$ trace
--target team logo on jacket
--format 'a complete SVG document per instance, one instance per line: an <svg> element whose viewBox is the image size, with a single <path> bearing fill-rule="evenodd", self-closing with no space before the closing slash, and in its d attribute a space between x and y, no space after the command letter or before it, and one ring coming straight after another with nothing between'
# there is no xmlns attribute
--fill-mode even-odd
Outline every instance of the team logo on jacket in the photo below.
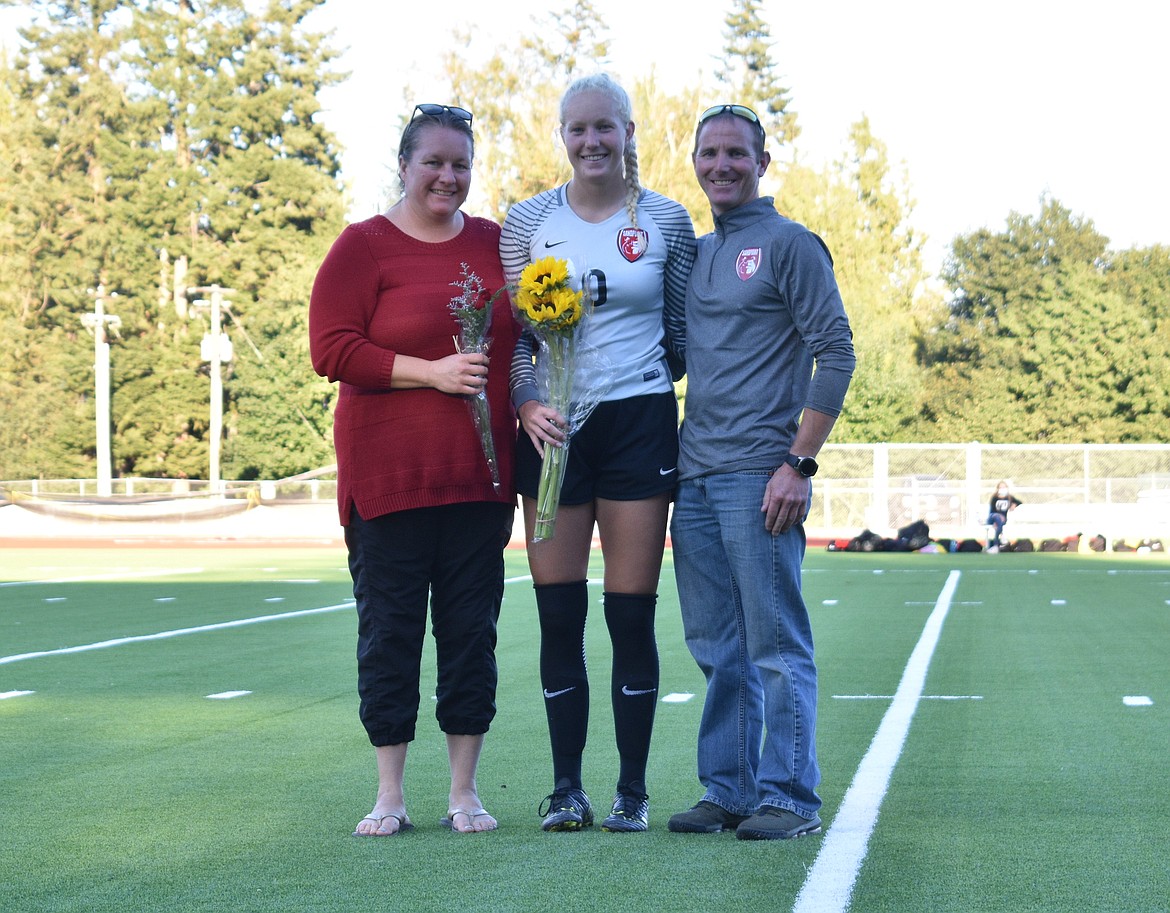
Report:
<svg viewBox="0 0 1170 913"><path fill-rule="evenodd" d="M748 248L742 250L739 254L736 263L736 268L737 274L741 280L746 281L752 277L757 271L759 267L761 259L761 248Z"/></svg>
<svg viewBox="0 0 1170 913"><path fill-rule="evenodd" d="M620 253L629 262L634 262L640 258L646 250L648 245L648 234L644 229L628 227L620 230L617 236L617 242Z"/></svg>

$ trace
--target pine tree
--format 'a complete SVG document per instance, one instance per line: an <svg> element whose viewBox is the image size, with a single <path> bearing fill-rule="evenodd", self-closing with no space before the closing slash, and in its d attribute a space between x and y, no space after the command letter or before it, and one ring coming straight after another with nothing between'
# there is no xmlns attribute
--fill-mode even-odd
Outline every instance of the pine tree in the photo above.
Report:
<svg viewBox="0 0 1170 913"><path fill-rule="evenodd" d="M340 78L328 69L335 55L321 36L304 31L301 20L324 0L274 0L257 16L240 0L135 3L128 0L97 0L60 4L38 0L38 25L26 31L30 50L18 60L14 91L19 109L36 115L15 141L24 159L18 178L3 199L15 227L0 239L0 257L19 277L4 292L4 316L28 328L30 338L62 337L44 360L53 363L88 357L78 318L93 302L87 291L101 283L118 296L110 307L123 321L112 359L115 474L201 477L207 469L208 387L199 353L207 317L171 302L169 264L182 257L190 266L185 285L221 284L235 289L232 312L260 351L282 348L284 333L304 335L310 276L344 222L336 142L316 120L318 90ZM238 346L234 373L228 378L225 410L230 419L223 463L240 474L269 475L264 448L286 436L296 441L304 431L306 409L320 441L327 426L332 391L317 384L307 358L299 362L274 357L261 363L248 347ZM45 474L82 474L66 455L86 451L62 430L30 439L17 462ZM92 371L55 370L49 376L66 378L59 396L91 419L72 423L92 451ZM303 283L299 304L292 302L286 282L291 275ZM252 388L297 392L257 400ZM306 461L321 460L322 447L301 447ZM291 466L283 454L281 469L314 469L314 462ZM311 390L313 401L292 403ZM248 454L237 461L234 446Z"/></svg>
<svg viewBox="0 0 1170 913"><path fill-rule="evenodd" d="M800 134L796 112L790 109L789 89L782 85L771 56L772 41L769 27L762 17L762 0L733 0L732 9L726 17L724 56L716 74L718 81L731 92L730 101L747 105L758 112L771 141L790 146Z"/></svg>

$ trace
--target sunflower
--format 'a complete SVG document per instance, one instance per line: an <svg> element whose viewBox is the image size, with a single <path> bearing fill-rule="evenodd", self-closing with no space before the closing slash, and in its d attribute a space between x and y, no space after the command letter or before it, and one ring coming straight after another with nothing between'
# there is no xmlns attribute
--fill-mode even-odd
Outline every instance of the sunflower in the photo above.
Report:
<svg viewBox="0 0 1170 913"><path fill-rule="evenodd" d="M580 320L583 312L581 307L582 293L571 288L569 284L569 271L567 261L549 256L527 265L520 275L514 302L523 320L531 325L552 331L568 330Z"/></svg>

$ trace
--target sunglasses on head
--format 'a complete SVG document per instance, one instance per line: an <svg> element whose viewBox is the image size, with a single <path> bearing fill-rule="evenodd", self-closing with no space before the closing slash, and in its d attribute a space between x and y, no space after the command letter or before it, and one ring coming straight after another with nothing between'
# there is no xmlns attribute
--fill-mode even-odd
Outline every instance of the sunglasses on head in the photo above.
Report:
<svg viewBox="0 0 1170 913"><path fill-rule="evenodd" d="M752 109L746 106L735 104L721 104L709 108L701 114L698 121L700 125L712 118L725 113L729 113L746 120L763 130L763 126L759 117Z"/></svg>
<svg viewBox="0 0 1170 913"><path fill-rule="evenodd" d="M473 120L473 116L471 112L462 107L428 103L416 105L411 117L412 121L421 114L427 116L438 116L445 112L471 124Z"/></svg>

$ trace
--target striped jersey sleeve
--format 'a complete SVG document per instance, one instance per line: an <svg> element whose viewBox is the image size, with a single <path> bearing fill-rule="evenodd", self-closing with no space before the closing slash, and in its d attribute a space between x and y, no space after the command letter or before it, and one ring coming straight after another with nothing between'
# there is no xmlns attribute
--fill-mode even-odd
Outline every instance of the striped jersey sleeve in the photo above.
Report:
<svg viewBox="0 0 1170 913"><path fill-rule="evenodd" d="M672 380L679 381L685 372L685 298L688 279L696 257L697 243L692 221L686 209L677 202L652 191L646 191L639 205L649 211L665 237L669 250L664 279L663 321L665 332L665 344Z"/></svg>
<svg viewBox="0 0 1170 913"><path fill-rule="evenodd" d="M505 280L510 285L517 282L522 271L532 261L531 244L535 232L553 210L561 204L560 188L546 191L511 206L505 219L500 240L500 254ZM512 403L517 408L526 401L539 397L533 360L536 344L531 332L525 330L517 341L510 369Z"/></svg>

